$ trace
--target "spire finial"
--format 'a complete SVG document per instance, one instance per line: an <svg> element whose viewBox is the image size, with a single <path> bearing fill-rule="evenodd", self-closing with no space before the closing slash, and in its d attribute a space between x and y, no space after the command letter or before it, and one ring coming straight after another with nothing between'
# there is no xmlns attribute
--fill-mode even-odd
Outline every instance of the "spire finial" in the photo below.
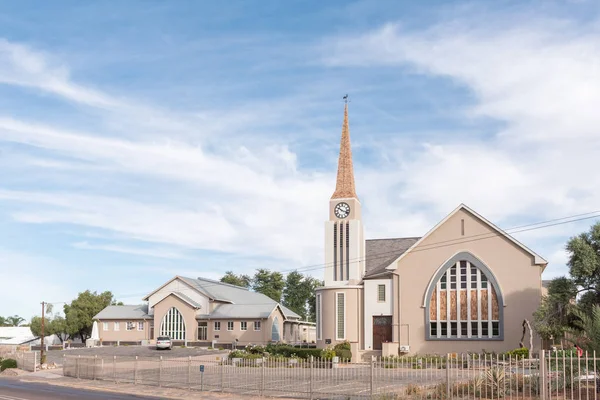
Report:
<svg viewBox="0 0 600 400"><path fill-rule="evenodd" d="M336 186L335 192L330 199L349 198L357 198L355 190L355 186L350 138L348 118L348 95L346 94L343 98L345 102L344 113L339 157Z"/></svg>

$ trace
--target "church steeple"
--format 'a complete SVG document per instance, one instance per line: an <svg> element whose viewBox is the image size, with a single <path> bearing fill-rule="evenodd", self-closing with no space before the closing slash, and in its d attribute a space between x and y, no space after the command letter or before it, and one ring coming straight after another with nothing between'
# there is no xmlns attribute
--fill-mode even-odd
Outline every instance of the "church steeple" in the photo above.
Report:
<svg viewBox="0 0 600 400"><path fill-rule="evenodd" d="M331 198L332 199L353 198L357 198L355 187L351 146L350 142L350 138L348 118L348 106L346 101L344 112L344 118L343 122L338 166L336 188Z"/></svg>

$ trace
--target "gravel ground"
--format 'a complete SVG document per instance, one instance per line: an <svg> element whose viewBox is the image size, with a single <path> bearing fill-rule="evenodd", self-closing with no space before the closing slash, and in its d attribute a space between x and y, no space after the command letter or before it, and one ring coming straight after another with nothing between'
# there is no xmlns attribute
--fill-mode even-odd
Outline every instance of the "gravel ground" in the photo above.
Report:
<svg viewBox="0 0 600 400"><path fill-rule="evenodd" d="M154 347L142 346L104 346L106 347L85 348L60 351L49 351L47 354L47 362L50 363L62 364L63 355L76 355L87 356L110 357L114 356L121 357L157 357L161 356L170 357L181 357L211 355L228 354L228 351L209 350L201 348L185 348L175 347L171 350L158 350Z"/></svg>

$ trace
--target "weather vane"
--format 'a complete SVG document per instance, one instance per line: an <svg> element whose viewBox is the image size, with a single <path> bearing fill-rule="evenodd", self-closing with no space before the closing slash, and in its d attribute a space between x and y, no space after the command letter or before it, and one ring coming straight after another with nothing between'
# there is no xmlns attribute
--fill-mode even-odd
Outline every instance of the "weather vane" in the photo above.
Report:
<svg viewBox="0 0 600 400"><path fill-rule="evenodd" d="M345 102L347 104L349 100L348 99L348 95L347 93L344 97L343 95L343 99Z"/></svg>

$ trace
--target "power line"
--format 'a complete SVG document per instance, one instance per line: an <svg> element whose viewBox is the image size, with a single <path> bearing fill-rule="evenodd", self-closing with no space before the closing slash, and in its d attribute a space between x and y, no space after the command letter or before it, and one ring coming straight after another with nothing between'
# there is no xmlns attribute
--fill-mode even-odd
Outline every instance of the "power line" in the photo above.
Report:
<svg viewBox="0 0 600 400"><path fill-rule="evenodd" d="M419 245L411 250L412 253L416 252L432 250L445 247L488 239L500 236L536 230L589 219L600 218L600 210L542 221L534 223L517 226L496 232L489 232L436 242L425 245ZM329 268L333 267L334 263L321 263L287 270L277 271L275 272L286 273L295 271L300 272L305 272ZM376 260L386 258L393 254L398 254L398 250L391 250L391 251L380 253L377 256L369 257L369 260ZM147 295L149 292L115 295L114 298L127 298ZM350 260L349 263L355 264L366 260L366 256ZM222 285L222 281L204 284L203 288ZM194 291L197 289L191 288L179 288L178 292L187 291ZM247 305L266 305L271 303L243 303ZM47 302L50 304L67 304L70 302Z"/></svg>
<svg viewBox="0 0 600 400"><path fill-rule="evenodd" d="M492 232L467 236L460 238L431 243L427 245L420 245L411 250L411 252L417 252L424 251L482 240L502 236L508 236L507 231L514 231L510 233L518 233L536 230L559 225L600 217L600 215L589 215L592 214L599 214L600 210L592 212L538 222L530 224L522 225L499 232ZM301 272L311 271L333 267L333 263L324 263L287 270L277 271L283 273L296 271ZM392 254L397 254L399 250L395 250L387 252L380 253L376 256L368 258L372 260L387 258ZM349 261L353 264L366 260L366 257L360 257ZM208 283L202 287L218 286L221 283ZM148 293L125 295L120 297L131 297ZM185 290L194 290L190 288Z"/></svg>

